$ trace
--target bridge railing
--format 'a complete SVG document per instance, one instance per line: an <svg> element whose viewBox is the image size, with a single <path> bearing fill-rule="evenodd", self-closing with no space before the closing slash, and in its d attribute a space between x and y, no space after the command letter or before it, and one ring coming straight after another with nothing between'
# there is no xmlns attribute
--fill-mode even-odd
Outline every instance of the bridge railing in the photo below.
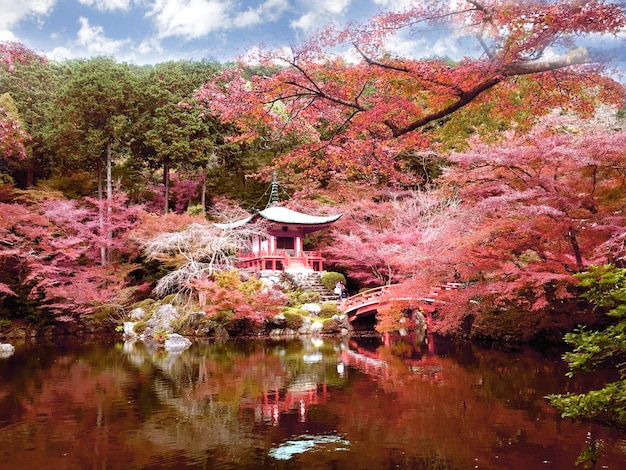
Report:
<svg viewBox="0 0 626 470"><path fill-rule="evenodd" d="M342 299L339 305L340 312L347 313L364 306L379 303L381 297L388 294L396 287L401 284L393 284L369 289L346 299ZM463 287L463 284L455 282L449 282L440 285L432 289L428 296L418 299L427 304L433 304L442 290L455 290Z"/></svg>
<svg viewBox="0 0 626 470"><path fill-rule="evenodd" d="M378 303L380 297L391 290L396 285L390 285L382 286L366 290L346 299L342 299L339 306L340 310L345 313L362 306L374 303Z"/></svg>

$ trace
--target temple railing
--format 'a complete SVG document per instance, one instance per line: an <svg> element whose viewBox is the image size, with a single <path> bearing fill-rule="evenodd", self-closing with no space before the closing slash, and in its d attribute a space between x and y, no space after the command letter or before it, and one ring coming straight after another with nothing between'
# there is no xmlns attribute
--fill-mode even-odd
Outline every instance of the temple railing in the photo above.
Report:
<svg viewBox="0 0 626 470"><path fill-rule="evenodd" d="M240 253L238 261L239 265L244 268L251 268L257 270L273 270L282 271L296 266L311 269L314 271L322 271L323 267L324 259L320 251L302 251L296 256L292 250L277 250L273 251L265 250L252 253Z"/></svg>

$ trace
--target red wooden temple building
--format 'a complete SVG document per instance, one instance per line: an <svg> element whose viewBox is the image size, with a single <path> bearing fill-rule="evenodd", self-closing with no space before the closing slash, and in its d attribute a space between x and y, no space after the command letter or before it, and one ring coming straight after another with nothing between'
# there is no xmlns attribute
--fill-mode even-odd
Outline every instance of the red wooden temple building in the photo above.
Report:
<svg viewBox="0 0 626 470"><path fill-rule="evenodd" d="M253 222L259 218L265 219L270 225L266 237L258 235L253 237L250 241L249 247L239 249L239 265L244 268L250 268L257 271L262 270L289 271L324 271L324 259L319 251L304 250L303 238L308 234L327 228L334 222L340 218L342 214L326 216L313 216L275 205L270 205L264 209L242 220L229 224L219 224L218 226L234 228L249 223Z"/></svg>
<svg viewBox="0 0 626 470"><path fill-rule="evenodd" d="M215 224L219 227L226 228L236 228L255 221L260 218L265 219L269 225L267 236L255 235L246 248L239 247L239 265L243 268L249 268L257 271L266 270L296 272L319 272L324 270L324 259L319 251L304 250L303 240L306 235L325 229L341 217L342 213L328 216L314 216L295 211L278 205L280 188L275 173L270 187L271 193L266 208L244 219L228 224Z"/></svg>

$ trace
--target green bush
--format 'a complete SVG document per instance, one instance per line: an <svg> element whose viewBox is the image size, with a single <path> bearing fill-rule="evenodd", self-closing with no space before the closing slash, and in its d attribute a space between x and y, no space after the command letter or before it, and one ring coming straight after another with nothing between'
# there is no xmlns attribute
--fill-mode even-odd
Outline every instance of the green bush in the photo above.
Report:
<svg viewBox="0 0 626 470"><path fill-rule="evenodd" d="M321 301L321 295L317 292L310 291L306 291L301 293L298 297L298 301L300 305L308 303L316 303Z"/></svg>
<svg viewBox="0 0 626 470"><path fill-rule="evenodd" d="M196 204L198 205L189 205L187 209L187 213L190 215L194 216L201 215L205 213L204 207L200 204Z"/></svg>
<svg viewBox="0 0 626 470"><path fill-rule="evenodd" d="M303 310L295 308L285 308L282 313L286 320L286 327L290 329L295 330L299 329L303 324L303 316L307 314L307 312Z"/></svg>
<svg viewBox="0 0 626 470"><path fill-rule="evenodd" d="M344 275L340 273L336 272L325 272L321 277L321 281L324 286L329 290L333 291L337 283L340 281L346 284L346 280Z"/></svg>
<svg viewBox="0 0 626 470"><path fill-rule="evenodd" d="M330 318L338 313L337 306L338 305L334 302L326 302L321 305L321 309L319 315L319 317L323 319L326 318Z"/></svg>

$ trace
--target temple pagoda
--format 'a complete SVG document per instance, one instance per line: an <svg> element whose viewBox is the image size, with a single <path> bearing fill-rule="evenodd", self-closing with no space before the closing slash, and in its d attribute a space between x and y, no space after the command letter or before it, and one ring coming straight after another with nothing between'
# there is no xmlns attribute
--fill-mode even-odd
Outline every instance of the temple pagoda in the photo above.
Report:
<svg viewBox="0 0 626 470"><path fill-rule="evenodd" d="M222 228L236 228L263 218L270 224L266 236L255 235L250 241L249 247L239 249L239 265L243 268L250 268L256 271L264 270L285 271L291 272L314 271L318 272L324 270L324 260L320 251L304 250L303 239L305 235L325 229L341 217L342 213L328 216L314 216L295 211L278 205L278 184L275 177L271 187L272 191L267 207L244 219L228 224L215 224Z"/></svg>

